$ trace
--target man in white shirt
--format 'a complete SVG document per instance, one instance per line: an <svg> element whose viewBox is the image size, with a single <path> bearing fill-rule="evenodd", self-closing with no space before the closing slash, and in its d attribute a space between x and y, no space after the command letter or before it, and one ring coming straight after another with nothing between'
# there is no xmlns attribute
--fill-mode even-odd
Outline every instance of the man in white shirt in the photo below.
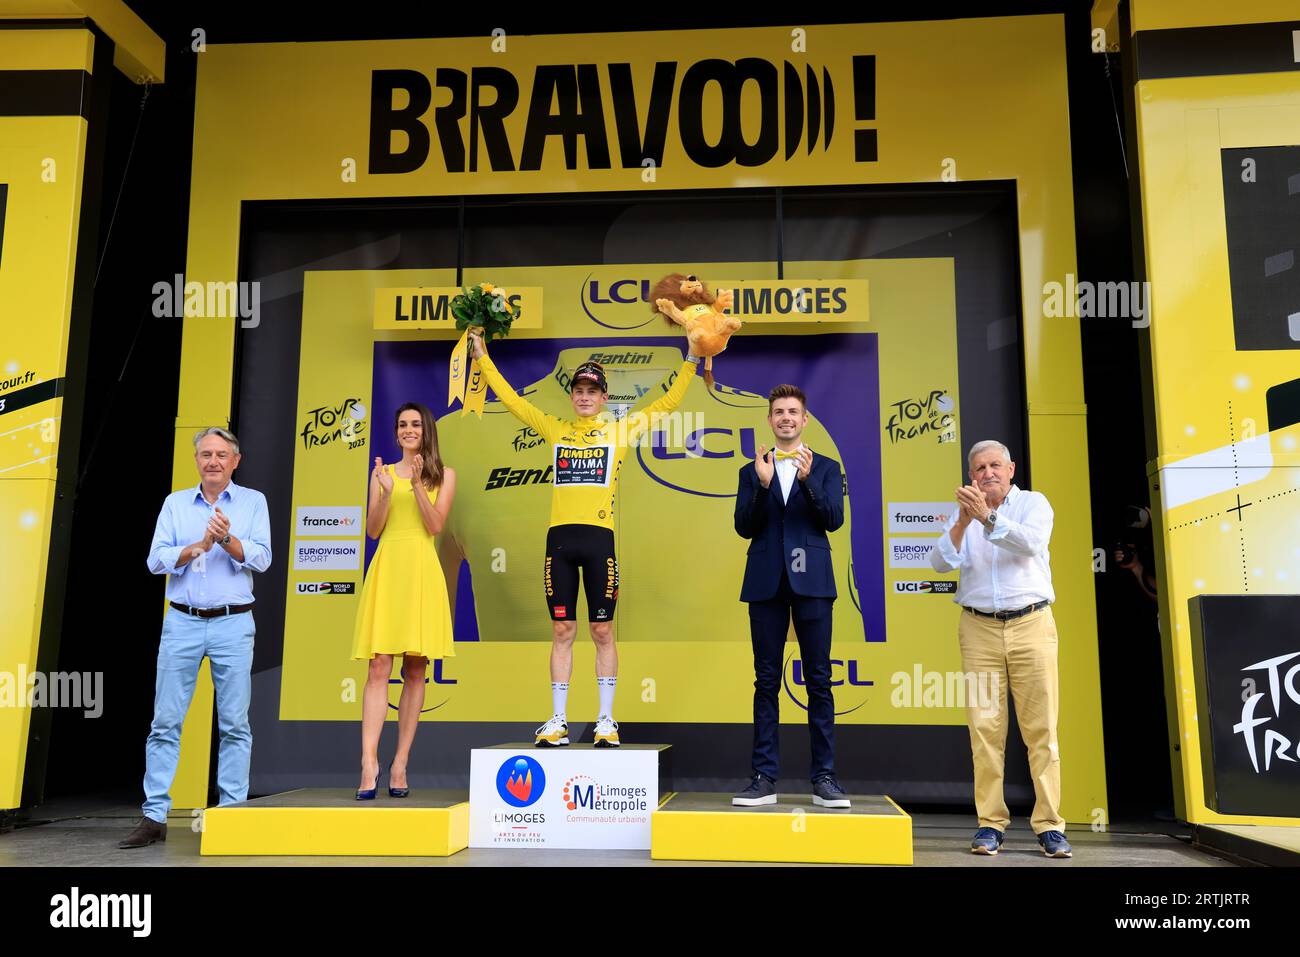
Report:
<svg viewBox="0 0 1300 957"><path fill-rule="evenodd" d="M1031 824L1047 857L1071 857L1060 811L1060 763L1057 736L1059 685L1057 662L1057 632L1050 605L1054 601L1048 548L1053 522L1053 510L1043 494L1024 490L1010 483L1016 468L1005 445L988 439L974 444L968 455L970 484L956 490L957 510L929 554L931 566L939 572L960 571L955 601L963 607L958 632L964 671L981 678L986 674L997 695L993 709L973 701L967 711L973 757L975 797L979 826L971 846L975 854L996 855L1011 819L1003 794L1004 754L1008 723L1006 690L1009 683L1026 748L1036 797Z"/></svg>

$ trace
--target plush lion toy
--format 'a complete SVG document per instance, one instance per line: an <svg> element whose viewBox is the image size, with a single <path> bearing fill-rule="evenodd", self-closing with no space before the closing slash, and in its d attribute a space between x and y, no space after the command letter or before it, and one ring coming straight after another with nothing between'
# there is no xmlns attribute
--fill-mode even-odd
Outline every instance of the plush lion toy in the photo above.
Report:
<svg viewBox="0 0 1300 957"><path fill-rule="evenodd" d="M715 297L696 276L675 273L665 277L657 283L650 297L654 311L663 315L668 323L682 326L686 331L691 350L694 355L705 357L704 378L709 387L713 387L712 357L724 351L731 335L742 327L741 320L725 314L724 310L732 307L734 294L733 290L721 290Z"/></svg>

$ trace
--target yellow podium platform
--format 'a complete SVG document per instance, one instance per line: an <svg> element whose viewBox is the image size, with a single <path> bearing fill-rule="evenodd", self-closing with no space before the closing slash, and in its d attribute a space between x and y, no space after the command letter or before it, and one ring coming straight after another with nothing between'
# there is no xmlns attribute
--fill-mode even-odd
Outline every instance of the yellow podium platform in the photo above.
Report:
<svg viewBox="0 0 1300 957"><path fill-rule="evenodd" d="M1241 825L1220 824L1216 825L1200 825L1193 828L1193 845L1212 850L1222 851L1256 864L1267 866L1300 866L1300 826L1278 825Z"/></svg>
<svg viewBox="0 0 1300 957"><path fill-rule="evenodd" d="M374 801L357 802L353 791L345 789L299 789L204 811L200 854L207 856L449 856L468 846L469 808L466 791L415 790L408 799L391 799L383 789Z"/></svg>
<svg viewBox="0 0 1300 957"><path fill-rule="evenodd" d="M888 797L851 795L852 807L846 810L815 807L809 794L793 795L779 794L777 804L750 808L731 806L731 794L701 793L671 793L651 815L651 857L658 860L687 860L911 865L913 861L911 818Z"/></svg>

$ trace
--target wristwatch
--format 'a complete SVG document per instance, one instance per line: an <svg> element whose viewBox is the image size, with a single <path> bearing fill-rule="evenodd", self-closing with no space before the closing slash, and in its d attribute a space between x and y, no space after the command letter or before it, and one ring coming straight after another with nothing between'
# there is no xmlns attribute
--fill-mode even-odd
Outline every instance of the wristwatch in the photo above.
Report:
<svg viewBox="0 0 1300 957"><path fill-rule="evenodd" d="M227 533L217 544L224 547L228 545L231 541L231 536Z"/></svg>
<svg viewBox="0 0 1300 957"><path fill-rule="evenodd" d="M996 510L991 510L984 524L990 528L994 526L998 518L998 514Z"/></svg>

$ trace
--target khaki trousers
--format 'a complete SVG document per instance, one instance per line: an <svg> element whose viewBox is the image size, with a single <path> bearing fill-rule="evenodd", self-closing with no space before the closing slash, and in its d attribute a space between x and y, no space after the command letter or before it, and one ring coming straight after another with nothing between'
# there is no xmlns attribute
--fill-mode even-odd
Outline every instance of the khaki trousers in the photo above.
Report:
<svg viewBox="0 0 1300 957"><path fill-rule="evenodd" d="M1060 814L1060 762L1057 734L1059 692L1057 631L1050 606L1039 611L1004 622L962 610L958 634L964 671L990 690L992 701L972 701L967 711L974 769L975 801L980 827L992 827L1005 832L1011 820L1003 793L1005 745L1008 726L1007 687L1011 689L1036 796L1031 823L1036 835L1049 830L1065 831L1065 823Z"/></svg>

